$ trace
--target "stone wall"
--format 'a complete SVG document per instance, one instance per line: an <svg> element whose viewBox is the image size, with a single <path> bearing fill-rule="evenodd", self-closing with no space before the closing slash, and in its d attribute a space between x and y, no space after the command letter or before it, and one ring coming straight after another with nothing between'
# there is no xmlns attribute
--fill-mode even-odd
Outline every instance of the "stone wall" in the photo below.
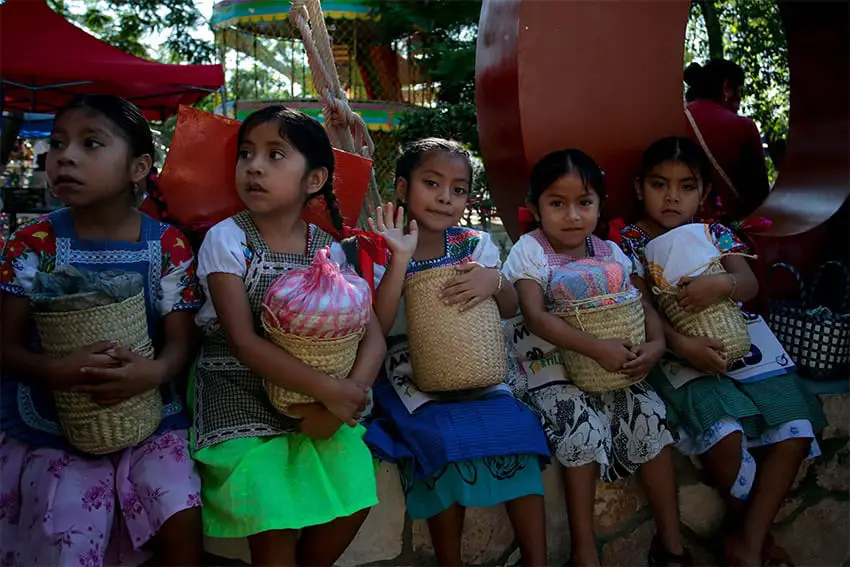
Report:
<svg viewBox="0 0 850 567"><path fill-rule="evenodd" d="M804 464L790 494L777 519L775 536L800 566L829 566L850 567L850 449L850 394L822 395L830 426L824 433L822 444L823 456L816 461ZM404 500L395 467L383 465L378 476L379 504L375 507L352 545L340 561L339 565L412 566L433 565L434 559L427 528L423 521L411 521L404 512ZM654 527L647 503L634 478L611 484L598 483L596 499L597 533L605 565L646 565L646 556ZM698 565L716 565L715 535L723 514L723 503L715 492L701 481L702 474L686 459L678 458L680 512L683 533ZM517 546L503 506L487 509L469 509L466 520L463 559L469 565L514 565L520 560ZM551 566L562 566L569 556L569 533L559 467L552 465L545 472L547 535ZM245 541L208 540L207 546L214 564L232 564L226 558L249 560Z"/></svg>

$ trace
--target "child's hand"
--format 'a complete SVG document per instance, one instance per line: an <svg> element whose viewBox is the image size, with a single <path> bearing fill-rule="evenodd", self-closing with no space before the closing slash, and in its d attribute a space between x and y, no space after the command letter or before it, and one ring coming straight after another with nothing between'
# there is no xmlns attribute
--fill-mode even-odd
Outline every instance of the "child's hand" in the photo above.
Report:
<svg viewBox="0 0 850 567"><path fill-rule="evenodd" d="M88 377L87 383L73 388L72 391L90 394L95 402L105 405L112 405L157 387L161 385L165 380L160 364L153 360L137 355L129 346L109 351L109 356L118 363L117 367L110 368L84 367L81 372Z"/></svg>
<svg viewBox="0 0 850 567"><path fill-rule="evenodd" d="M622 365L622 371L635 380L641 379L647 375L652 368L665 352L665 345L663 341L651 341L629 349L638 357Z"/></svg>
<svg viewBox="0 0 850 567"><path fill-rule="evenodd" d="M732 280L728 274L713 274L694 278L684 277L678 282L682 289L679 296L678 303L687 312L696 313L701 311L723 299L728 298L732 290Z"/></svg>
<svg viewBox="0 0 850 567"><path fill-rule="evenodd" d="M385 207L378 207L376 211L377 223L369 217L368 224L371 231L381 235L385 240L392 254L406 261L410 260L415 252L418 241L418 229L416 221L412 220L409 225L407 234L404 233L404 207L398 207L394 216L394 207L392 203L388 203Z"/></svg>
<svg viewBox="0 0 850 567"><path fill-rule="evenodd" d="M344 380L338 381L334 380L332 385L319 401L336 417L349 426L354 427L362 412L366 407L368 403L367 393L361 385L350 380Z"/></svg>
<svg viewBox="0 0 850 567"><path fill-rule="evenodd" d="M459 311L465 311L473 307L496 294L502 277L498 269L492 268L486 268L474 261L455 266L459 274L446 283L440 295L446 305L453 305L460 304Z"/></svg>
<svg viewBox="0 0 850 567"><path fill-rule="evenodd" d="M722 356L723 346L719 341L710 338L702 337L682 337L678 349L678 353L683 357L695 368L702 371L717 374L721 374L725 372L727 368L727 360Z"/></svg>
<svg viewBox="0 0 850 567"><path fill-rule="evenodd" d="M52 390L65 390L91 382L91 375L84 373L82 368L108 368L117 366L119 363L107 353L115 349L115 343L108 341L102 341L78 349L64 357L48 362L46 366L45 379L47 387Z"/></svg>
<svg viewBox="0 0 850 567"><path fill-rule="evenodd" d="M287 408L287 414L300 419L299 428L302 433L313 439L326 440L333 436L339 429L342 425L342 422L322 405L317 403L299 404Z"/></svg>
<svg viewBox="0 0 850 567"><path fill-rule="evenodd" d="M608 372L619 372L624 370L624 366L629 362L638 358L638 355L632 352L631 347L627 342L620 340L597 340L596 348L596 352L593 356L594 360Z"/></svg>

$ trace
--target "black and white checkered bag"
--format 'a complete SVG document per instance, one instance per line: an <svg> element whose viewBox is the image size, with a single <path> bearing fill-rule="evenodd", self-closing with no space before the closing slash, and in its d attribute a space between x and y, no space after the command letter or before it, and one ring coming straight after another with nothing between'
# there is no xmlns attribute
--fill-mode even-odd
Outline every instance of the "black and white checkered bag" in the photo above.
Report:
<svg viewBox="0 0 850 567"><path fill-rule="evenodd" d="M796 364L800 375L815 380L826 380L846 377L850 364L850 311L848 295L850 283L847 267L840 262L830 261L822 265L807 288L795 267L783 263L774 264L768 272L767 285L770 291L772 275L777 268L787 270L795 277L799 289L797 299L771 299L767 323ZM832 292L833 300L827 301L821 292L821 283L825 283ZM834 272L828 281L822 278L830 272Z"/></svg>

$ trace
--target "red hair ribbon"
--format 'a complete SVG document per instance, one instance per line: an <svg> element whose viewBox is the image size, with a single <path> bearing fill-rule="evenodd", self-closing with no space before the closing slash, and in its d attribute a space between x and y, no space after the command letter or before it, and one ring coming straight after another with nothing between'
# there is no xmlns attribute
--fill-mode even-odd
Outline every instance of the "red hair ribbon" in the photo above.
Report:
<svg viewBox="0 0 850 567"><path fill-rule="evenodd" d="M388 248L385 239L381 236L377 234L346 226L340 233L342 239L353 237L356 239L358 251L358 259L362 276L366 281L369 286L374 301L375 288L374 285L374 264L382 265L386 265L389 260Z"/></svg>
<svg viewBox="0 0 850 567"><path fill-rule="evenodd" d="M608 226L608 240L613 242L620 246L622 238L621 230L625 228L626 224L623 219L618 217L609 221Z"/></svg>
<svg viewBox="0 0 850 567"><path fill-rule="evenodd" d="M518 220L520 232L522 235L531 230L535 223L537 222L532 212L529 208L525 207L519 207L518 214Z"/></svg>

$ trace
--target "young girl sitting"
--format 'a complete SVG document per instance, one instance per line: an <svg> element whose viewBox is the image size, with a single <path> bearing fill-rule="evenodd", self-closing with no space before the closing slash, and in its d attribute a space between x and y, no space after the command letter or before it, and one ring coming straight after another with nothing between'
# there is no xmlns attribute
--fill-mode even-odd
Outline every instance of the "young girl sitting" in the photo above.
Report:
<svg viewBox="0 0 850 567"><path fill-rule="evenodd" d="M318 251L329 245L333 261L344 263L344 253L328 233L301 220L302 209L311 198L323 197L335 225L343 229L333 190L334 156L328 136L319 123L305 115L274 105L251 114L238 132L237 191L248 209L218 224L209 231L199 253L199 277L211 301L205 304L196 321L205 334L194 387L193 453L203 478L204 530L208 536L223 538L248 537L253 565L332 565L349 545L377 498L372 456L362 439L364 428L353 425L367 402L367 393L382 363L386 346L376 317L371 317L348 380L338 381L308 366L264 338L260 320L260 306L267 289L278 276L292 268L310 266ZM275 410L268 400L262 380L313 398L319 403L289 407L289 417Z"/></svg>
<svg viewBox="0 0 850 567"><path fill-rule="evenodd" d="M567 324L552 312L554 279L589 283L567 286L578 302L606 292L594 284L597 272L606 274L608 280L629 280L633 265L616 244L593 237L605 199L603 173L591 157L578 150L555 151L540 160L532 170L528 205L540 227L520 238L511 251L504 270L508 278L516 286L526 327L535 335L559 348L571 350L596 360L608 372L623 372L639 381L662 355L666 346L660 319L649 302L646 287L639 281L634 282L642 294L645 314L646 343L630 345L621 340L600 340ZM649 385L640 382L622 389L598 394L584 392L573 384L555 382L529 392L531 404L542 415L549 440L564 467L566 495L572 545L571 564L592 566L599 563L593 527L594 499L597 477L610 482L639 470L659 529L649 553L649 565L686 564L691 560L681 545L673 463L668 446L674 441L666 426L664 404Z"/></svg>
<svg viewBox="0 0 850 567"><path fill-rule="evenodd" d="M387 378L375 384L375 401L384 415L370 424L367 440L381 459L398 462L410 517L427 519L439 566L460 566L465 506L491 506L504 502L519 542L524 565L546 565L545 524L540 460L549 455L542 429L535 415L506 391L491 392L468 401L448 401L438 397L410 413ZM399 200L407 210L409 222L405 227L401 206L395 216L392 204L378 211L376 231L385 237L392 255L386 270L376 266L376 312L395 356L388 360L393 379L409 385L412 373L409 365L394 365L393 360L408 360L403 288L406 277L434 267L457 266L458 275L441 292L447 304L467 309L493 296L503 316L512 316L517 308L515 291L504 282L499 270L500 254L487 233L456 226L465 210L472 179L472 168L468 153L455 142L434 138L417 141L405 148L396 168L396 189Z"/></svg>
<svg viewBox="0 0 850 567"><path fill-rule="evenodd" d="M198 565L202 556L200 482L188 453L188 418L169 383L183 373L192 356L193 314L200 306L192 252L185 237L174 228L139 213L135 208L137 184L148 174L155 151L150 128L136 107L119 97L94 95L76 99L56 114L46 167L53 193L67 206L18 230L8 242L0 270L0 291L3 295L2 328L3 375L0 444L0 562L6 565L65 565L142 564L153 550L158 565ZM48 359L32 350L33 329L29 298L37 272L51 272L65 265L92 272L111 270L135 272L144 276L148 331L157 352L153 361L122 348L113 353L110 341L87 346L63 358ZM110 405L160 386L165 410L157 432L135 447L104 456L81 455L62 437L52 397L55 389L90 393L94 400Z"/></svg>
<svg viewBox="0 0 850 567"><path fill-rule="evenodd" d="M729 507L725 538L726 562L733 565L790 564L789 556L770 538L770 529L802 460L819 452L814 436L826 423L816 398L806 391L795 374L789 373L753 383L741 383L726 377L727 361L717 340L701 337L687 337L678 333L665 320L664 325L668 347L678 356L708 375L675 388L661 372L654 372L649 379L667 403L669 420L677 429L678 449L687 455L699 455L717 487L726 497ZM644 249L651 240L671 230L693 222L709 189L710 168L704 152L691 139L671 137L656 141L645 151L636 184L638 198L643 204L643 219L621 230L623 248L634 261L639 276L650 278ZM742 302L757 296L758 283L746 260L739 256L727 256L721 259L726 272L682 279L679 305L687 311L697 312L727 297ZM710 234L719 253L746 252L746 247L730 229L718 223L709 223Z"/></svg>

